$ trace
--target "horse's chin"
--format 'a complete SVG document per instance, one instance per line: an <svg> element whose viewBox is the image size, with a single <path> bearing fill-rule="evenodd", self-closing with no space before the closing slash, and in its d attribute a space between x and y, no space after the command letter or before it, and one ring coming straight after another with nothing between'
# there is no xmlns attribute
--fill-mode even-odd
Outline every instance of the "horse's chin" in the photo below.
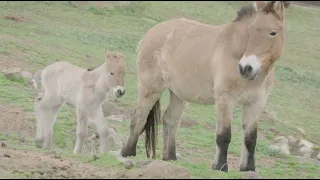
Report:
<svg viewBox="0 0 320 180"><path fill-rule="evenodd" d="M250 81L253 81L257 79L259 75L259 71L256 71L258 72L250 76L244 76L242 77Z"/></svg>
<svg viewBox="0 0 320 180"><path fill-rule="evenodd" d="M248 79L252 81L255 80L256 80L259 75L259 70L256 74L255 72L255 76L254 74L251 78Z"/></svg>

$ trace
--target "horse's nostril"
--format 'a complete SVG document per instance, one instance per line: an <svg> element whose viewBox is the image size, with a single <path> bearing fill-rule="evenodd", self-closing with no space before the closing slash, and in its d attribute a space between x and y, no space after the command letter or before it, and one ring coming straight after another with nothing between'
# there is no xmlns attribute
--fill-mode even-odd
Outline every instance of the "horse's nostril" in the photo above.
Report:
<svg viewBox="0 0 320 180"><path fill-rule="evenodd" d="M252 71L252 67L250 65L246 65L248 66L245 66L244 71L245 74L251 73Z"/></svg>
<svg viewBox="0 0 320 180"><path fill-rule="evenodd" d="M126 94L125 93L125 90L123 90L122 95Z"/></svg>

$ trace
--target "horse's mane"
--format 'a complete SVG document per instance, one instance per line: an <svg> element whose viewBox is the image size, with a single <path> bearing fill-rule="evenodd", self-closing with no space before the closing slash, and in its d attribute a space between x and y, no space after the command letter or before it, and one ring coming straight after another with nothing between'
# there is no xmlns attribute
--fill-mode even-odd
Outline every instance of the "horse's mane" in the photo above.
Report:
<svg viewBox="0 0 320 180"><path fill-rule="evenodd" d="M253 4L249 4L251 5L247 5L242 7L238 10L236 19L233 21L239 21L243 19L245 17L250 17L256 13L256 10ZM291 5L290 1L281 1L286 9L287 8Z"/></svg>
<svg viewBox="0 0 320 180"><path fill-rule="evenodd" d="M251 4L249 5L247 5L242 7L238 10L236 19L233 21L239 21L243 19L245 17L250 17L254 14L256 13L255 7Z"/></svg>

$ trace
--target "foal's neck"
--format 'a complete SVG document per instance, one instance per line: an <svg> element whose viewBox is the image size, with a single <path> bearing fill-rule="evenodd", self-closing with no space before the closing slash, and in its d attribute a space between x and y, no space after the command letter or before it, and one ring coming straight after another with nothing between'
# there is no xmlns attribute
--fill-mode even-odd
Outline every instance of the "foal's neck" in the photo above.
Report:
<svg viewBox="0 0 320 180"><path fill-rule="evenodd" d="M93 74L97 77L98 77L96 83L95 81L95 86L101 91L109 91L110 88L109 88L107 80L109 79L107 77L108 75L106 71L106 67L107 65L108 64L104 63L103 64L93 70L92 71Z"/></svg>

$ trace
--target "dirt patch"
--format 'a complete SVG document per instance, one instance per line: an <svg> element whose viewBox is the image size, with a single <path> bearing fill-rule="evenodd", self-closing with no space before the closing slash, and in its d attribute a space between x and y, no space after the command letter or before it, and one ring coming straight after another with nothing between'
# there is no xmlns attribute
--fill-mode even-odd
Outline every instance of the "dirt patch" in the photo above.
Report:
<svg viewBox="0 0 320 180"><path fill-rule="evenodd" d="M159 160L156 160L149 163L145 163L141 168L131 170L122 178L126 178L147 179L153 179L157 178L162 179L190 179L190 172L181 166L174 165L168 162Z"/></svg>
<svg viewBox="0 0 320 180"><path fill-rule="evenodd" d="M24 64L23 60L18 60L18 58L11 57L4 55L0 54L0 70L1 70L13 67L23 67L25 66L25 62Z"/></svg>
<svg viewBox="0 0 320 180"><path fill-rule="evenodd" d="M23 109L19 108L14 108L6 106L0 105L0 120L1 118L0 125L0 132L5 133L10 133L19 135L21 137L34 137L35 133L35 126L33 121L31 120L34 116L32 112L24 112Z"/></svg>
<svg viewBox="0 0 320 180"><path fill-rule="evenodd" d="M71 159L63 158L57 155L51 154L44 154L28 151L24 151L0 148L0 162L1 160L0 168L1 176L5 176L9 177L13 176L39 178L49 179L50 178L108 178L112 177L116 178L120 178L126 170L124 169L122 170L120 169L116 171L111 168L107 170L96 167L90 164L77 161Z"/></svg>
<svg viewBox="0 0 320 180"><path fill-rule="evenodd" d="M24 22L28 21L28 18L21 16L7 15L9 16L4 16L4 18L10 20L20 22Z"/></svg>
<svg viewBox="0 0 320 180"><path fill-rule="evenodd" d="M130 179L134 178L153 179L165 178L186 179L190 178L190 172L183 167L171 164L171 163L159 160L152 161L145 163L141 163L139 168L129 170L122 167L117 167L101 168L89 163L82 162L72 158L62 157L54 153L40 153L32 151L9 149L0 147L0 178L40 178L44 179L61 178L65 179L66 178L114 178L119 179L126 178Z"/></svg>

